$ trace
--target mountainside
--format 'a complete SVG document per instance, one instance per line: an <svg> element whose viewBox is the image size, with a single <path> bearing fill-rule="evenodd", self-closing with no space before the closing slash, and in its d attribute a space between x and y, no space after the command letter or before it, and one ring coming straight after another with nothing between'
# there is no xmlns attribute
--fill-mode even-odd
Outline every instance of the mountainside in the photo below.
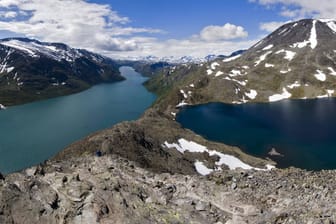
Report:
<svg viewBox="0 0 336 224"><path fill-rule="evenodd" d="M112 60L102 56L83 50L71 48L66 45L58 43L45 43L25 38L11 38L0 40L0 103L5 106L18 104L40 99L72 93L80 91L98 83L116 81L124 79L120 75L116 63Z"/></svg>
<svg viewBox="0 0 336 224"><path fill-rule="evenodd" d="M223 59L218 59L212 62L198 65L197 69L191 66L192 69L187 72L179 73L182 68L175 68L173 72L168 75L163 74L150 81L149 85L158 85L164 86L170 83L170 80L178 80L181 88L175 91L175 95L179 95L177 103L193 104L216 101L231 103L262 102L271 102L289 98L299 99L329 97L336 96L336 21L332 20L320 20L304 19L296 22L285 24L242 54Z"/></svg>

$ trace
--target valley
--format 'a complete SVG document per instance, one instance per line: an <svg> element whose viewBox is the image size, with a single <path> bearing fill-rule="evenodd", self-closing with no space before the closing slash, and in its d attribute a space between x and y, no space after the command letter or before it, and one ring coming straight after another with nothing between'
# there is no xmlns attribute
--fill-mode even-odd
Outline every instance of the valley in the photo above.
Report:
<svg viewBox="0 0 336 224"><path fill-rule="evenodd" d="M194 130L187 129L178 122L187 106L201 107L210 102L225 103L228 112L233 108L246 108L260 102L265 108L269 105L286 105L286 101L273 103L280 100L326 98L335 96L336 82L333 72L336 68L335 61L335 21L306 19L283 25L264 39L247 50L228 58L218 58L208 62L173 64L161 64L153 67L141 64L136 67L137 71L151 77L144 85L157 96L156 101L136 120L122 122L111 127L94 133L66 147L52 158L21 171L0 176L0 223L21 223L25 221L32 223L108 223L112 220L116 223L183 223L187 222L202 223L332 223L336 218L336 208L334 204L334 187L335 170L310 171L292 167L279 168L276 163L262 154L262 158L254 157L237 147L210 140ZM245 113L240 117L231 113L231 122L236 124L247 118ZM191 122L201 125L200 114L194 116L187 115ZM266 137L262 134L253 132L258 137ZM236 136L242 133L238 130L232 135ZM269 118L275 120L279 116ZM204 121L207 126L211 122ZM284 153L284 160L288 154Z"/></svg>

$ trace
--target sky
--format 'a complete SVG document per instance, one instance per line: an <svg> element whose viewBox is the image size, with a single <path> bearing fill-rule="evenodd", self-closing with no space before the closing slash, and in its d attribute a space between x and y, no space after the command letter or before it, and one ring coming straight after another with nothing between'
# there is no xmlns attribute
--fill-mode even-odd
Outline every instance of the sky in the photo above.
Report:
<svg viewBox="0 0 336 224"><path fill-rule="evenodd" d="M0 0L0 38L13 37L27 37L49 42L61 42L77 48L84 48L114 58L133 58L149 56L166 57L180 57L185 56L204 57L210 54L227 55L234 51L248 48L284 23L305 18L334 18L336 14L336 0Z"/></svg>

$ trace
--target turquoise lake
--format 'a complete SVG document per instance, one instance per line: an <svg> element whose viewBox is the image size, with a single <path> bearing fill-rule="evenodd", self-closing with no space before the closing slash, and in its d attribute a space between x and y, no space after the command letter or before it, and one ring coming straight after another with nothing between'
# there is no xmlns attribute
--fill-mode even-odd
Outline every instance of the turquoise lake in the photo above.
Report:
<svg viewBox="0 0 336 224"><path fill-rule="evenodd" d="M147 79L129 67L121 67L120 72L126 79L125 81L109 84L103 84L97 85L85 91L75 94L8 108L0 111L0 172L4 173L8 173L22 169L39 163L51 157L68 145L98 130L108 128L119 122L129 120L135 120L153 103L156 98L154 94L148 92L142 84Z"/></svg>
<svg viewBox="0 0 336 224"><path fill-rule="evenodd" d="M336 99L328 99L304 100L289 100L272 103L233 105L218 103L213 103L195 106L188 106L182 109L177 116L177 120L184 127L192 130L208 139L239 147L245 152L256 156L264 158L268 157L277 162L279 167L286 167L293 166L311 170L332 169L336 169ZM273 147L284 156L271 156L267 154Z"/></svg>

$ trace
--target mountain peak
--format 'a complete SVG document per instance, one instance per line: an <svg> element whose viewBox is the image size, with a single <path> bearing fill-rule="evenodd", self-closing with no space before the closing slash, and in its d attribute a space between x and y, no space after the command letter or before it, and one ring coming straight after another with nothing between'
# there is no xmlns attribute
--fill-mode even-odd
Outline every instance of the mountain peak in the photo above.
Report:
<svg viewBox="0 0 336 224"><path fill-rule="evenodd" d="M309 47L314 50L320 43L328 42L328 43L332 40L336 40L336 20L328 19L322 19L318 20L314 19L304 19L295 22L291 22L283 25L276 30L265 38L254 45L251 49L256 50L261 50L270 48L274 46L289 46L292 48L302 48Z"/></svg>

